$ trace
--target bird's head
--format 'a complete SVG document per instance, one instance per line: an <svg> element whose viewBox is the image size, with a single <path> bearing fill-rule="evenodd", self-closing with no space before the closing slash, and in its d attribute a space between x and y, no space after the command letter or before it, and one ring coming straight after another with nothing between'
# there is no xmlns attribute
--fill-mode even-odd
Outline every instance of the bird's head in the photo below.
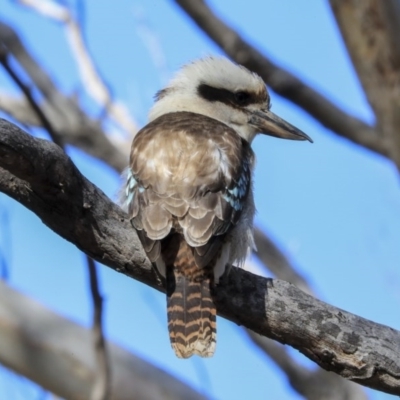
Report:
<svg viewBox="0 0 400 400"><path fill-rule="evenodd" d="M149 117L151 121L167 113L183 111L198 113L218 120L233 128L241 137L251 143L257 133L261 133L281 138L296 140L307 140L312 141L306 134L277 116L270 111L270 98L264 82L258 75L241 66L221 57L209 57L191 62L184 66L169 83L167 87L157 93L155 103L150 112Z"/></svg>

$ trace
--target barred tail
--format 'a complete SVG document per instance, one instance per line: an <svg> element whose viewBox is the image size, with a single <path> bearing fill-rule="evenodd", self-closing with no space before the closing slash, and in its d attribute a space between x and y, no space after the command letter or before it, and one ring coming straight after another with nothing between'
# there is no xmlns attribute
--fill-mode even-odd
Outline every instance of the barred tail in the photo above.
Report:
<svg viewBox="0 0 400 400"><path fill-rule="evenodd" d="M178 358L187 358L195 354L204 357L211 357L214 353L216 341L216 309L211 296L209 279L198 282L190 281L182 275L175 276L175 290L171 295L167 296L168 326L171 344Z"/></svg>
<svg viewBox="0 0 400 400"><path fill-rule="evenodd" d="M180 235L174 235L166 246L165 259L167 267L166 275L167 285L167 295L168 329L172 347L179 358L187 358L197 354L202 357L210 357L214 354L216 338L216 309L211 294L213 274L212 269L197 266L192 249Z"/></svg>

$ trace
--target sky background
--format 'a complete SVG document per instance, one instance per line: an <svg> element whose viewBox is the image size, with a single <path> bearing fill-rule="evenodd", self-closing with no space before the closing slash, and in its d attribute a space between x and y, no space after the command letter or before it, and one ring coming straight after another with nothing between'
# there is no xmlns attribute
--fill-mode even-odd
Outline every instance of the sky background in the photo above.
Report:
<svg viewBox="0 0 400 400"><path fill-rule="evenodd" d="M336 306L371 320L400 329L400 268L400 195L398 175L390 162L331 133L298 108L272 93L272 110L311 136L315 143L282 141L265 137L258 137L253 144L257 157L255 180L255 199L258 211L256 222L272 236L308 279L320 298ZM99 266L101 289L106 298L105 311L105 329L107 337L138 355L172 373L198 390L216 399L300 399L290 388L281 372L250 342L240 328L223 319L218 318L218 344L215 356L208 360L194 358L184 361L175 358L168 339L164 295L106 267ZM221 52L171 1L161 0L87 0L83 17L85 35L92 55L116 98L124 103L143 126L155 92L163 86L179 66L194 58ZM268 56L315 87L348 112L371 123L372 115L350 62L327 2L288 0L250 0L244 1L212 0L210 4L214 10ZM0 194L0 253L9 268L9 283L59 313L87 326L91 325L91 299L88 292L88 278L84 256L72 245L45 227L37 217L14 201ZM52 75L58 86L66 93L78 93L86 109L94 116L99 113L93 102L86 97L62 27L10 1L2 0L0 18L14 26L31 52ZM121 183L118 175L105 165L75 149L69 148L69 154L83 174L113 199ZM33 399L46 398L41 389L0 368L0 399ZM0 70L0 90L14 93L18 91ZM392 397L375 391L367 391L372 400L384 400ZM313 365L295 350L293 355L307 365Z"/></svg>

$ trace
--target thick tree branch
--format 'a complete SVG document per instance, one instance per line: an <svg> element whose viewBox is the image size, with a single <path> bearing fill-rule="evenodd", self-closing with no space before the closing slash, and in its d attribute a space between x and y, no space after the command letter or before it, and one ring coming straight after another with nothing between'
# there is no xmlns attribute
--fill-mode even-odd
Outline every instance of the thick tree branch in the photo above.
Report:
<svg viewBox="0 0 400 400"><path fill-rule="evenodd" d="M58 396L71 400L89 399L97 371L96 360L92 350L92 338L91 331L71 321L61 317L29 298L7 286L4 282L0 281L0 362L14 371L27 377ZM109 350L110 361L113 372L110 398L114 400L130 400L134 398L146 400L157 400L163 398L186 400L191 399L201 400L205 398L169 374L130 353L121 347L109 342L107 346Z"/></svg>
<svg viewBox="0 0 400 400"><path fill-rule="evenodd" d="M387 144L389 155L400 170L400 57L398 39L399 5L392 0L383 1L377 0L365 0L361 2L356 0L330 0L331 7L341 32L348 51L370 104L375 113L378 129L383 134Z"/></svg>
<svg viewBox="0 0 400 400"><path fill-rule="evenodd" d="M278 94L299 106L333 132L358 144L382 155L388 156L388 150L379 135L377 130L340 109L324 96L292 74L275 64L247 42L233 29L226 24L211 11L204 0L174 0L187 14L203 32L207 34L230 58L259 74L270 87Z"/></svg>
<svg viewBox="0 0 400 400"><path fill-rule="evenodd" d="M288 352L286 347L272 340L247 330L247 334L254 343L267 354L270 359L285 373L289 383L293 389L307 400L341 400L345 399L352 400L367 400L367 396L360 386L341 378L337 375L319 368L308 369L294 360L294 358Z"/></svg>
<svg viewBox="0 0 400 400"><path fill-rule="evenodd" d="M249 330L245 330L251 341L268 356L282 371L286 376L293 389L308 400L318 400L322 398L326 400L339 400L343 399L360 400L365 400L367 397L361 387L346 380L337 375L324 371L319 368L311 370L300 364L289 354L284 346L280 345L268 338L259 335ZM263 232L257 228L255 230L255 241L258 251L254 254L275 277L291 283L305 292L309 294L313 295L313 291L307 281L292 265L287 258L274 242Z"/></svg>
<svg viewBox="0 0 400 400"><path fill-rule="evenodd" d="M382 11L388 25L387 27L388 31L389 47L390 45L392 55L393 63L397 69L400 68L400 43L398 39L400 36L400 4L399 0L387 0L381 3Z"/></svg>
<svg viewBox="0 0 400 400"><path fill-rule="evenodd" d="M223 277L216 293L215 301L220 315L255 332L293 346L319 365L353 381L393 394L400 394L400 332L341 310L316 299L285 281L266 279L234 267L229 274ZM53 143L33 138L5 120L0 120L0 167L7 171L0 173L0 190L23 204L39 216L45 224L93 258L112 268L159 290L163 289L154 272L125 213L108 199L100 190L82 176L68 157Z"/></svg>

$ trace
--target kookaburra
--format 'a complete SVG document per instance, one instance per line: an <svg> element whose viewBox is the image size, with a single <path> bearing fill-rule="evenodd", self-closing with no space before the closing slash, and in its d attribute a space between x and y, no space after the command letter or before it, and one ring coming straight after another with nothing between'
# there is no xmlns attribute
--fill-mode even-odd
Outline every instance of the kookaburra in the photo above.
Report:
<svg viewBox="0 0 400 400"><path fill-rule="evenodd" d="M250 145L257 133L294 140L311 140L308 136L270 111L270 98L262 78L225 58L210 57L195 61L183 67L164 89L155 94L155 103L149 114L149 123L135 135L132 145L126 188L126 202L130 218L148 257L166 281L168 326L171 344L178 358L187 358L195 354L205 357L213 356L216 343L216 310L212 294L219 279L229 265L243 263L249 250L253 247L253 220L255 209L252 190L252 174L255 157Z"/></svg>

